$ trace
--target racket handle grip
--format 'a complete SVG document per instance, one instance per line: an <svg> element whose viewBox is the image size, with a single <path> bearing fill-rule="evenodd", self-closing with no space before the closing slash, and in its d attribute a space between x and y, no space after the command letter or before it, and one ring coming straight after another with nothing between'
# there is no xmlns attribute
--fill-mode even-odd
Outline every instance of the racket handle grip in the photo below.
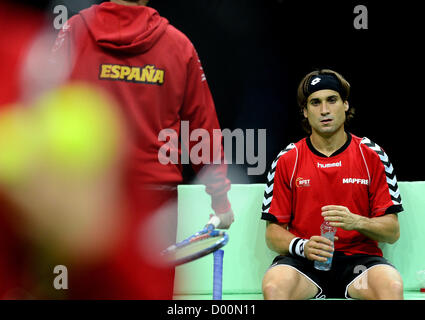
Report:
<svg viewBox="0 0 425 320"><path fill-rule="evenodd" d="M219 217L217 215L213 215L208 222L207 225L213 225L215 229L216 228L217 228L220 223L221 222Z"/></svg>
<svg viewBox="0 0 425 320"><path fill-rule="evenodd" d="M213 277L213 300L222 300L222 280L223 264L223 260L224 250L218 250L213 253L214 260Z"/></svg>

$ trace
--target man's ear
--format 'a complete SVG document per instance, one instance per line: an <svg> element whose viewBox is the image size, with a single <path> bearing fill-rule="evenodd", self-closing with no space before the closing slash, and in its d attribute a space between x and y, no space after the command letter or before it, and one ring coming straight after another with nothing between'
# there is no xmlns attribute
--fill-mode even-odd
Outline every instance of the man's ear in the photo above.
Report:
<svg viewBox="0 0 425 320"><path fill-rule="evenodd" d="M303 110L303 114L305 118L309 118L307 116L307 107L304 107Z"/></svg>
<svg viewBox="0 0 425 320"><path fill-rule="evenodd" d="M346 101L344 103L345 107L345 111L346 113L349 109L349 105L348 101Z"/></svg>

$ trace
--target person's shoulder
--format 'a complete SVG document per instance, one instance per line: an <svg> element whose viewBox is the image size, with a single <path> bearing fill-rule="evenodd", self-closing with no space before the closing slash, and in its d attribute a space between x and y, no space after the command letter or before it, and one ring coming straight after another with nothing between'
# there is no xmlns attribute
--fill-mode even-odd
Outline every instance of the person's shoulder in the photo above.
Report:
<svg viewBox="0 0 425 320"><path fill-rule="evenodd" d="M359 145L364 138L362 137L357 136L350 132L349 134L351 137L352 144L353 143L357 145Z"/></svg>
<svg viewBox="0 0 425 320"><path fill-rule="evenodd" d="M171 24L169 23L166 31L168 34L178 41L180 41L183 43L191 43L190 38L189 40L188 36Z"/></svg>
<svg viewBox="0 0 425 320"><path fill-rule="evenodd" d="M275 158L273 163L277 163L279 160L288 161L295 161L298 155L298 151L302 146L305 142L305 138L295 143L290 143L284 148L279 152Z"/></svg>
<svg viewBox="0 0 425 320"><path fill-rule="evenodd" d="M165 34L166 36L169 40L174 42L174 44L183 49L191 50L195 47L194 46L192 42L188 37L188 36L178 29L171 24L168 24Z"/></svg>
<svg viewBox="0 0 425 320"><path fill-rule="evenodd" d="M378 145L378 144L367 137L364 137L360 138L356 137L356 142L359 146L364 155L367 159L379 160L380 161L385 165L383 166L389 166L390 164L388 156L385 152L383 148ZM353 139L354 141L354 137L353 135Z"/></svg>
<svg viewBox="0 0 425 320"><path fill-rule="evenodd" d="M352 134L353 139L354 140L352 141L364 149L362 150L367 150L367 152L376 153L380 152L382 149L378 144L367 137L357 137L353 135Z"/></svg>

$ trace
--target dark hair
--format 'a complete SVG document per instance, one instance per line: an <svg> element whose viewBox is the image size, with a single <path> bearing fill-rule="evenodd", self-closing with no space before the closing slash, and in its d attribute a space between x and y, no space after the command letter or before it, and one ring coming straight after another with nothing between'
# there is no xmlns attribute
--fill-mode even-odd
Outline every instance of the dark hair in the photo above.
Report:
<svg viewBox="0 0 425 320"><path fill-rule="evenodd" d="M314 76L323 75L332 75L336 77L341 84L343 91L341 98L344 102L348 100L350 93L350 85L346 79L339 73L329 69L322 69L311 72L304 77L299 84L297 94L297 100L300 111L302 116L304 109L307 107L308 91L308 86L310 82L309 80ZM346 113L346 117L345 124L348 124L350 120L354 117L355 111L354 107L350 107ZM305 117L302 117L302 126L305 131L309 134L311 134L311 127L308 121Z"/></svg>

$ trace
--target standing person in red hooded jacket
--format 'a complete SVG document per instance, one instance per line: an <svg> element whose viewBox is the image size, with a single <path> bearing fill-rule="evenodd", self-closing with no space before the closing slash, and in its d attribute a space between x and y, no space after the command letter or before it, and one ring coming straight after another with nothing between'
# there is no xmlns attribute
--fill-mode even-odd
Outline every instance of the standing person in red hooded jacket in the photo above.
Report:
<svg viewBox="0 0 425 320"><path fill-rule="evenodd" d="M181 161L169 161L167 152L177 154L179 159L183 159L185 150L192 156L191 150L199 141L191 138L187 145L172 144L170 140L161 138L162 129L166 129L183 136L183 125L188 124L189 135L194 129L204 129L209 135L209 141L213 142L213 129L220 129L213 101L197 52L188 38L174 27L155 10L146 6L147 1L115 0L99 5L94 5L71 18L59 34L53 50L54 56L67 60L67 66L60 65L56 68L71 67L71 80L82 80L92 82L105 88L120 102L131 137L132 155L130 161L130 195L134 208L128 233L128 242L119 255L119 265L135 288L146 287L128 296L124 292L122 298L172 298L174 270L158 270L159 288L149 287L143 270L147 270L155 258L140 258L141 246L147 243L140 240L143 226L149 225L150 217L159 216L158 211L166 211L164 227L152 232L167 239L161 239L165 246L175 242L177 215L177 185L183 181ZM223 164L224 154L221 145L210 143L208 147L209 154L202 154L202 161L193 161L192 166L206 186L206 191L211 197L211 207L221 220L220 228L228 229L234 219L227 193L230 188L230 182L227 178L227 167ZM163 152L165 144L169 146L168 151Z"/></svg>
<svg viewBox="0 0 425 320"><path fill-rule="evenodd" d="M67 86L63 87L57 73L46 67L51 45L52 28L48 25L43 10L48 4L47 0L32 2L22 0L8 1L0 0L0 217L0 299L50 299L71 297L101 297L101 289L105 291L104 297L109 297L123 286L113 285L120 282L118 278L103 282L109 269L114 269L114 275L118 275L115 260L109 257L114 254L114 246L107 248L102 245L107 242L113 244L121 228L118 222L126 211L126 205L121 205L121 194L120 168L114 166L105 170L104 164L110 163L111 156L121 156L121 151L102 155L102 164L96 167L96 174L79 174L91 156L99 156L105 136L96 142L97 149L89 154L82 152L81 145L98 136L82 125L99 105L104 106L96 115L99 122L92 123L92 129L107 122L105 117L114 102L97 100L104 95L97 87L90 85ZM68 140L63 130L71 133L79 147L70 150L74 163L73 169L47 149L60 146ZM54 285L54 268L63 264L72 270L70 280L73 290L57 290ZM110 145L117 133L114 128L107 125L109 141L105 144ZM86 286L82 285L89 275L95 281L102 281L101 286L93 282ZM55 132L59 140L66 138L59 144L47 131ZM98 236L107 224L114 226L104 232L101 240ZM126 285L126 295L134 297L135 293ZM111 223L108 211L120 219ZM120 122L120 117L112 113L113 123ZM75 93L85 103L76 105ZM105 198L101 202L95 193L102 194ZM78 112L78 124L71 119ZM53 166L48 158L57 163Z"/></svg>

